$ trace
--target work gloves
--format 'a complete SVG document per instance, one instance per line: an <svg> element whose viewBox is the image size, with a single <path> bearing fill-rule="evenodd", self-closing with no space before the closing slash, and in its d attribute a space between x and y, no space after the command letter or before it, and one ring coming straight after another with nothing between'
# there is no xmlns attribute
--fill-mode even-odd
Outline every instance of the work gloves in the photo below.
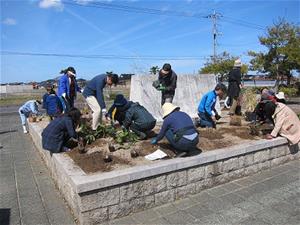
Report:
<svg viewBox="0 0 300 225"><path fill-rule="evenodd" d="M220 118L222 117L218 114L215 115L216 120L222 119Z"/></svg>
<svg viewBox="0 0 300 225"><path fill-rule="evenodd" d="M162 85L161 84L158 88L159 91L165 91L166 89L166 87Z"/></svg>
<svg viewBox="0 0 300 225"><path fill-rule="evenodd" d="M157 138L152 138L151 142L149 142L153 145L156 145L158 143Z"/></svg>

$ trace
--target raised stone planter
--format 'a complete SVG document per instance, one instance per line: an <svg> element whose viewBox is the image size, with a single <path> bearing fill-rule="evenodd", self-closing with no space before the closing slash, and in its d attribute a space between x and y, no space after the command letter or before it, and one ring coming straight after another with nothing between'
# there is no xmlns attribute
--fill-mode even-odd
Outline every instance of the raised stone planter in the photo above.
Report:
<svg viewBox="0 0 300 225"><path fill-rule="evenodd" d="M102 222L127 215L148 208L174 201L187 195L197 193L204 189L238 178L252 174L286 162L292 160L300 158L300 153L295 151L292 155L286 140L283 138L278 138L271 140L266 140L252 141L246 144L205 152L199 155L191 157L166 160L143 166L138 166L126 169L102 173L86 174L77 166L73 162L71 158L64 154L54 154L50 156L49 152L42 149L41 144L41 129L38 124L30 123L29 127L32 138L38 150L41 154L59 188L80 224L98 224Z"/></svg>

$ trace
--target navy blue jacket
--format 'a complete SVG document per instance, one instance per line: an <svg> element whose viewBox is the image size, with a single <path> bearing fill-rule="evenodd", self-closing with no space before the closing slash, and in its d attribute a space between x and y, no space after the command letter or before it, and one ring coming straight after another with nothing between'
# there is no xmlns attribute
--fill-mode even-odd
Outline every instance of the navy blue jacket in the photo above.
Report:
<svg viewBox="0 0 300 225"><path fill-rule="evenodd" d="M48 115L51 116L55 116L59 115L62 111L62 107L61 102L59 98L56 94L50 94L52 95L48 95L47 99L46 97L45 108L46 110Z"/></svg>
<svg viewBox="0 0 300 225"><path fill-rule="evenodd" d="M59 117L50 122L47 127L43 130L42 135L42 144L43 148L52 152L53 153L57 153L61 151L64 145L71 137L76 138L77 136L73 123L71 118L67 116L62 116L64 117Z"/></svg>
<svg viewBox="0 0 300 225"><path fill-rule="evenodd" d="M193 122L190 116L184 112L179 111L175 111L170 114L164 119L163 124L159 133L157 137L157 141L160 141L165 135L168 130L171 129L172 132L175 133L180 129L187 127L189 127L194 126ZM185 134L188 135L196 133L195 127L194 129L186 130Z"/></svg>
<svg viewBox="0 0 300 225"><path fill-rule="evenodd" d="M49 95L48 91L47 94L46 92L43 96L43 100L42 107L44 109L46 109L46 100Z"/></svg>
<svg viewBox="0 0 300 225"><path fill-rule="evenodd" d="M106 84L106 79L107 75L105 74L95 76L92 80L89 81L84 89L83 93L82 93L85 98L92 96L96 97L97 100L101 108L102 109L106 108L106 104L105 103L103 94L103 90Z"/></svg>

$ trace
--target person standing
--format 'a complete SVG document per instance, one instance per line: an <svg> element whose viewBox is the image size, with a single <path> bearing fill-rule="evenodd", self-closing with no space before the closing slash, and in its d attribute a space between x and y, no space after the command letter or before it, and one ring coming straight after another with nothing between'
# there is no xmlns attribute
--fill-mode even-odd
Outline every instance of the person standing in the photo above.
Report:
<svg viewBox="0 0 300 225"><path fill-rule="evenodd" d="M66 112L70 109L74 107L74 100L76 99L77 93L77 92L81 92L81 88L78 86L76 78L76 72L74 68L73 67L69 67L66 69L61 71L60 73L63 74L60 78L59 80L58 87L58 95L63 105L63 111Z"/></svg>
<svg viewBox="0 0 300 225"><path fill-rule="evenodd" d="M38 104L41 104L41 101L39 100L29 100L23 105L19 108L19 114L20 116L23 129L24 134L25 133L28 133L26 126L26 120L30 115L34 114L38 115L39 113Z"/></svg>
<svg viewBox="0 0 300 225"><path fill-rule="evenodd" d="M82 93L86 100L93 113L92 116L93 116L92 125L92 129L95 130L99 124L99 118L105 117L106 111L106 105L104 100L103 91L103 90L107 83L107 85L111 86L112 84L117 85L118 81L118 75L114 74L103 74L95 76L92 80L89 81L84 89L83 93Z"/></svg>
<svg viewBox="0 0 300 225"><path fill-rule="evenodd" d="M215 89L205 94L202 98L198 107L198 114L200 118L200 127L203 127L216 128L216 121L221 118L218 114L216 108L215 110L215 106L217 99L217 95L221 100L224 95L225 94L227 89L225 85L221 83L216 85Z"/></svg>
<svg viewBox="0 0 300 225"><path fill-rule="evenodd" d="M162 106L163 114L163 123L161 129L159 133L156 137L151 140L151 144L155 145L156 144L165 137L166 137L170 144L176 151L177 157L183 155L188 152L196 149L199 141L199 137L195 127L192 120L190 116L184 112L180 112L180 107L176 106L171 103L166 103Z"/></svg>
<svg viewBox="0 0 300 225"><path fill-rule="evenodd" d="M228 81L229 81L228 90L228 97L229 97L231 101L231 105L229 115L232 115L236 114L236 110L238 106L238 100L242 86L241 81L241 68L242 64L240 59L236 59L238 60L235 60L233 69L230 71Z"/></svg>
<svg viewBox="0 0 300 225"><path fill-rule="evenodd" d="M177 75L172 69L170 64L166 63L167 64L164 64L162 68L159 72L159 75L158 80L153 83L153 86L158 90L162 92L161 102L161 106L162 105L166 102L172 103L175 94L175 90L177 85Z"/></svg>

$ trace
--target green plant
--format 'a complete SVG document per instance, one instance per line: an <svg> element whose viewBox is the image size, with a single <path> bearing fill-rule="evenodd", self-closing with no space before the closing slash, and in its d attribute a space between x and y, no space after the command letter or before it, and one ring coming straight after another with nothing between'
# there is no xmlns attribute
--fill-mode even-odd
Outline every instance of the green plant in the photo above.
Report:
<svg viewBox="0 0 300 225"><path fill-rule="evenodd" d="M289 87L281 87L280 86L279 91L284 92L284 94L288 97L293 97L297 95L298 90L297 88Z"/></svg>
<svg viewBox="0 0 300 225"><path fill-rule="evenodd" d="M117 143L122 145L123 144L126 142L129 142L134 143L138 141L138 136L134 133L127 130L121 130L116 133L115 140Z"/></svg>

